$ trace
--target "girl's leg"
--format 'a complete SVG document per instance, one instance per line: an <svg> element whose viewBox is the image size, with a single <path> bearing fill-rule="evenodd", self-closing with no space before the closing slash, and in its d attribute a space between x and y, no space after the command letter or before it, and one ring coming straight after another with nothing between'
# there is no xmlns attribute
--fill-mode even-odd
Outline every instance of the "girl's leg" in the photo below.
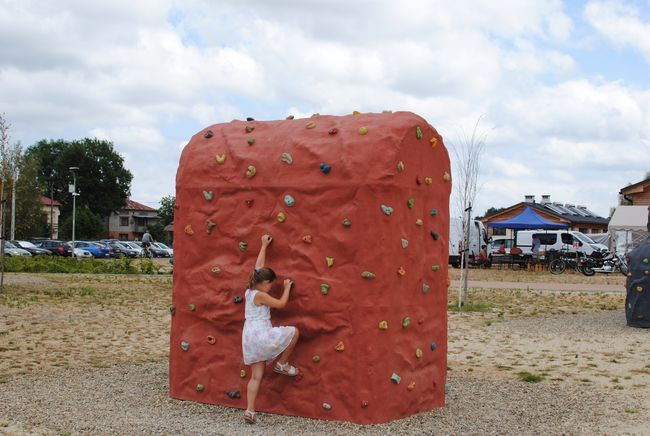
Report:
<svg viewBox="0 0 650 436"><path fill-rule="evenodd" d="M263 375L265 367L265 362L256 362L251 365L251 378L248 384L247 389L247 409L251 411L255 411L255 402L256 398Z"/></svg>
<svg viewBox="0 0 650 436"><path fill-rule="evenodd" d="M280 356L278 359L278 364L279 362L282 366L283 365L287 362L289 357L293 351L295 347L299 337L299 330L295 327L294 326L295 332L295 333L290 343Z"/></svg>

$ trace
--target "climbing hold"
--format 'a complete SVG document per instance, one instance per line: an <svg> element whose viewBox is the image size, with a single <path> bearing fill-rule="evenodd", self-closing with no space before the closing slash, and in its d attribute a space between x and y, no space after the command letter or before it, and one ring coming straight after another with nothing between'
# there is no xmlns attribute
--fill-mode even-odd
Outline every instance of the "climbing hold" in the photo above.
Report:
<svg viewBox="0 0 650 436"><path fill-rule="evenodd" d="M367 271L363 271L365 272L362 272L361 276L366 279L371 280L376 278L376 276L374 273Z"/></svg>
<svg viewBox="0 0 650 436"><path fill-rule="evenodd" d="M206 222L206 226L207 226L206 230L207 234L211 234L211 233L213 229L216 225L211 219L208 219Z"/></svg>
<svg viewBox="0 0 650 436"><path fill-rule="evenodd" d="M216 342L216 340L214 336L210 335L207 336L207 341L210 345L214 345Z"/></svg>
<svg viewBox="0 0 650 436"><path fill-rule="evenodd" d="M246 250L248 245L247 243L242 241L243 242L239 242L239 248L241 251L245 251Z"/></svg>
<svg viewBox="0 0 650 436"><path fill-rule="evenodd" d="M254 121L254 118L251 117L247 117L246 120L247 121L249 122Z"/></svg>
<svg viewBox="0 0 650 436"><path fill-rule="evenodd" d="M315 354L312 358L312 361L315 363L319 363L320 361L320 356L316 355Z"/></svg>
<svg viewBox="0 0 650 436"><path fill-rule="evenodd" d="M398 276L404 276L406 273L406 271L403 266L400 266L397 271Z"/></svg>
<svg viewBox="0 0 650 436"><path fill-rule="evenodd" d="M323 409L327 410L331 410L332 406L329 403L325 402L322 405Z"/></svg>
<svg viewBox="0 0 650 436"><path fill-rule="evenodd" d="M438 235L440 234L434 231L429 232L434 240L438 240L440 236Z"/></svg>
<svg viewBox="0 0 650 436"><path fill-rule="evenodd" d="M386 215L389 216L393 213L393 208L382 204L380 207L382 212Z"/></svg>
<svg viewBox="0 0 650 436"><path fill-rule="evenodd" d="M413 390L415 387L416 386L415 381L411 381L407 387L408 390Z"/></svg>
<svg viewBox="0 0 650 436"><path fill-rule="evenodd" d="M419 175L417 176L416 177L416 183L417 185L421 185L423 181L422 177Z"/></svg>
<svg viewBox="0 0 650 436"><path fill-rule="evenodd" d="M650 263L650 262L649 258L645 258L641 261L645 264L646 264Z"/></svg>
<svg viewBox="0 0 650 436"><path fill-rule="evenodd" d="M190 346L189 342L184 341L182 342L181 343L181 349L184 351L188 351Z"/></svg>
<svg viewBox="0 0 650 436"><path fill-rule="evenodd" d="M316 127L316 124L313 122L308 123L305 127L307 128L305 129L312 129Z"/></svg>
<svg viewBox="0 0 650 436"><path fill-rule="evenodd" d="M285 221L286 220L286 216L283 212L279 212L276 217L277 221L281 223Z"/></svg>
<svg viewBox="0 0 650 436"><path fill-rule="evenodd" d="M399 161L397 164L397 168L399 172L403 172L405 168L404 162L403 161Z"/></svg>
<svg viewBox="0 0 650 436"><path fill-rule="evenodd" d="M312 236L310 235L306 235L302 237L303 242L310 244L313 242Z"/></svg>
<svg viewBox="0 0 650 436"><path fill-rule="evenodd" d="M211 130L207 130L204 135L204 138L208 138L208 139L212 137L214 134Z"/></svg>
<svg viewBox="0 0 650 436"><path fill-rule="evenodd" d="M334 264L334 258L330 257L326 257L326 260L327 266L331 268Z"/></svg>
<svg viewBox="0 0 650 436"><path fill-rule="evenodd" d="M410 210L411 209L413 208L415 203L415 199L413 198L409 198L407 201L407 206Z"/></svg>
<svg viewBox="0 0 650 436"><path fill-rule="evenodd" d="M409 241L405 239L402 238L401 240L401 244L404 249L406 249L408 247L409 243Z"/></svg>
<svg viewBox="0 0 650 436"><path fill-rule="evenodd" d="M329 136L330 135L334 135L338 133L338 129L337 128L333 128L328 131Z"/></svg>
<svg viewBox="0 0 650 436"><path fill-rule="evenodd" d="M437 144L437 138L433 137L430 141L432 148L435 148Z"/></svg>
<svg viewBox="0 0 650 436"><path fill-rule="evenodd" d="M288 207L292 207L295 205L295 201L294 197L288 194L284 196L284 202Z"/></svg>
<svg viewBox="0 0 650 436"><path fill-rule="evenodd" d="M415 223L418 226L422 226L423 224L423 223L422 219L417 219Z"/></svg>
<svg viewBox="0 0 650 436"><path fill-rule="evenodd" d="M215 156L215 158L216 162L221 165L222 164L224 163L226 159L226 155L224 154L219 154Z"/></svg>
<svg viewBox="0 0 650 436"><path fill-rule="evenodd" d="M286 118L286 120L292 120L296 117L293 115L288 115Z"/></svg>
<svg viewBox="0 0 650 436"><path fill-rule="evenodd" d="M342 225L346 227L350 227L351 226L351 222L348 218L344 218L342 221Z"/></svg>
<svg viewBox="0 0 650 436"><path fill-rule="evenodd" d="M240 376L241 378L245 378L247 374L247 372L243 369L241 370L240 371Z"/></svg>
<svg viewBox="0 0 650 436"><path fill-rule="evenodd" d="M430 177L426 177L425 180L425 184L430 185L433 183L433 179Z"/></svg>
<svg viewBox="0 0 650 436"><path fill-rule="evenodd" d="M189 225L188 225L184 228L184 232L189 235L193 235L194 233L193 229L192 228L191 224Z"/></svg>
<svg viewBox="0 0 650 436"><path fill-rule="evenodd" d="M241 304L243 301L243 297L239 295L238 295L236 296L235 296L233 301L234 301L235 304Z"/></svg>
<svg viewBox="0 0 650 436"><path fill-rule="evenodd" d="M356 110L351 113L354 115L359 115L360 113L360 112Z"/></svg>
<svg viewBox="0 0 650 436"><path fill-rule="evenodd" d="M172 306L169 307L170 314L173 316L175 315L176 311L176 307L172 305Z"/></svg>
<svg viewBox="0 0 650 436"><path fill-rule="evenodd" d="M335 350L341 352L345 350L345 347L343 342L341 341L339 341L335 347Z"/></svg>
<svg viewBox="0 0 650 436"><path fill-rule="evenodd" d="M386 320L381 320L378 325L379 329L386 330L388 329L388 324Z"/></svg>
<svg viewBox="0 0 650 436"><path fill-rule="evenodd" d="M407 316L403 318L402 323L402 327L404 328L408 328L410 325L411 321L410 317Z"/></svg>
<svg viewBox="0 0 650 436"><path fill-rule="evenodd" d="M422 292L426 294L429 291L430 287L427 283L423 283L422 288Z"/></svg>
<svg viewBox="0 0 650 436"><path fill-rule="evenodd" d="M443 175L443 179L445 182L449 182L451 181L451 177L449 173L447 172L446 171Z"/></svg>
<svg viewBox="0 0 650 436"><path fill-rule="evenodd" d="M253 206L254 202L254 200L252 199L247 199L246 201L245 199L246 206L250 208Z"/></svg>
<svg viewBox="0 0 650 436"><path fill-rule="evenodd" d="M437 347L436 343L434 342L432 342L431 345L431 350L434 351Z"/></svg>
<svg viewBox="0 0 650 436"><path fill-rule="evenodd" d="M293 161L291 154L284 152L281 156L281 161L289 165L290 165L294 162Z"/></svg>
<svg viewBox="0 0 650 436"><path fill-rule="evenodd" d="M229 398L234 399L239 399L241 396L240 391L236 390L237 391L230 391L226 392L226 394Z"/></svg>
<svg viewBox="0 0 650 436"><path fill-rule="evenodd" d="M361 407L363 408L367 408L369 404L367 400L362 400L361 403Z"/></svg>
<svg viewBox="0 0 650 436"><path fill-rule="evenodd" d="M416 348L415 355L417 359L418 357L418 359L422 357L423 356L423 352L420 348Z"/></svg>
<svg viewBox="0 0 650 436"><path fill-rule="evenodd" d="M432 209L430 213L431 216L436 216L438 213L439 212L435 209Z"/></svg>
<svg viewBox="0 0 650 436"><path fill-rule="evenodd" d="M201 392L205 389L204 388L203 384L197 384L196 389L197 392Z"/></svg>
<svg viewBox="0 0 650 436"><path fill-rule="evenodd" d="M421 129L418 125L416 128L416 138L419 140L421 140L423 134Z"/></svg>
<svg viewBox="0 0 650 436"><path fill-rule="evenodd" d="M249 165L245 174L246 177L250 179L254 177L256 174L256 170L255 166L251 165Z"/></svg>
<svg viewBox="0 0 650 436"><path fill-rule="evenodd" d="M196 309L196 305L194 304L190 304L189 303L188 308L191 312L194 312Z"/></svg>
<svg viewBox="0 0 650 436"><path fill-rule="evenodd" d="M324 295L328 295L330 289L330 285L325 283L324 283L320 285L320 289L322 294Z"/></svg>
<svg viewBox="0 0 650 436"><path fill-rule="evenodd" d="M440 270L440 266L438 265L432 265L431 269L433 270L431 271L436 271Z"/></svg>
<svg viewBox="0 0 650 436"><path fill-rule="evenodd" d="M248 133L252 132L255 128L254 126L246 126L245 128L245 132Z"/></svg>
<svg viewBox="0 0 650 436"><path fill-rule="evenodd" d="M324 163L320 163L320 165L319 166L321 171L325 174L329 174L331 172L331 168L332 169L330 165Z"/></svg>
<svg viewBox="0 0 650 436"><path fill-rule="evenodd" d="M361 135L366 135L368 132L368 128L364 126L362 127L360 127L358 133Z"/></svg>
<svg viewBox="0 0 650 436"><path fill-rule="evenodd" d="M400 384L401 380L401 378L398 374L394 373L392 373L391 377L391 381L392 381L396 384Z"/></svg>
<svg viewBox="0 0 650 436"><path fill-rule="evenodd" d="M643 293L643 287L641 286L637 286L636 288L637 292L641 293L642 291Z"/></svg>
<svg viewBox="0 0 650 436"><path fill-rule="evenodd" d="M248 145L250 146L254 145L255 141L255 138L251 138L247 140Z"/></svg>

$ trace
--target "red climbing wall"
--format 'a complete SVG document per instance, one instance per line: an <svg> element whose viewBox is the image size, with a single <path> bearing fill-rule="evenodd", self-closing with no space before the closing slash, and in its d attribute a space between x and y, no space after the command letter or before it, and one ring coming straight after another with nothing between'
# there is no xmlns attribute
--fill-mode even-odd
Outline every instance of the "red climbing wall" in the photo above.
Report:
<svg viewBox="0 0 650 436"><path fill-rule="evenodd" d="M273 235L266 262L279 276L274 294L279 297L282 279L289 277L296 281L287 309L272 312L273 325L296 325L302 334L291 362L302 371L298 380L277 374L267 367L256 409L260 411L361 423L385 422L444 405L447 343L447 274L450 179L449 157L440 136L424 119L410 112L397 112L261 122L234 121L209 127L195 135L184 149L178 170L175 221L175 256L170 360L170 391L171 397L244 408L249 369L242 364L241 336L244 320L244 304L235 304L235 297L243 296L248 275L254 267L262 233ZM287 194L296 201L290 208L284 201ZM329 284L329 294L321 293L321 284ZM230 398L227 393L241 392L241 398ZM364 272L373 273L374 279L362 277ZM311 244L302 238L311 234ZM325 258L334 259L330 267Z"/></svg>

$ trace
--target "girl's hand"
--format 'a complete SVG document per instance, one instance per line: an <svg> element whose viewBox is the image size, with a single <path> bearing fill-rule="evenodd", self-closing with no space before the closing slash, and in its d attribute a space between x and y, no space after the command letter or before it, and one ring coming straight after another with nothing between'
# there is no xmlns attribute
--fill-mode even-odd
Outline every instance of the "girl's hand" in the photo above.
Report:
<svg viewBox="0 0 650 436"><path fill-rule="evenodd" d="M267 247L272 241L272 237L268 234L266 234L261 237L261 242L263 247Z"/></svg>
<svg viewBox="0 0 650 436"><path fill-rule="evenodd" d="M292 280L287 278L287 279L284 280L284 286L286 290L290 290L294 283Z"/></svg>

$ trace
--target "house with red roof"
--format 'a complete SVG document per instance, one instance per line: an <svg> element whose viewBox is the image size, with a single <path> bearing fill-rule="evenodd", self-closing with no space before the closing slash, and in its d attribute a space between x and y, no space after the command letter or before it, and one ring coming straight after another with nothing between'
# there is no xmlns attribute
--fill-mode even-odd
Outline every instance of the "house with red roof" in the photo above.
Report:
<svg viewBox="0 0 650 436"><path fill-rule="evenodd" d="M140 240L149 225L156 223L159 219L156 209L137 202L127 198L125 206L117 211L113 212L108 219L108 237L112 239L127 240Z"/></svg>
<svg viewBox="0 0 650 436"><path fill-rule="evenodd" d="M41 206L41 209L47 218L47 223L50 229L50 235L49 235L51 239L58 239L60 208L63 205L58 201L57 201L45 196L41 196L39 202Z"/></svg>

